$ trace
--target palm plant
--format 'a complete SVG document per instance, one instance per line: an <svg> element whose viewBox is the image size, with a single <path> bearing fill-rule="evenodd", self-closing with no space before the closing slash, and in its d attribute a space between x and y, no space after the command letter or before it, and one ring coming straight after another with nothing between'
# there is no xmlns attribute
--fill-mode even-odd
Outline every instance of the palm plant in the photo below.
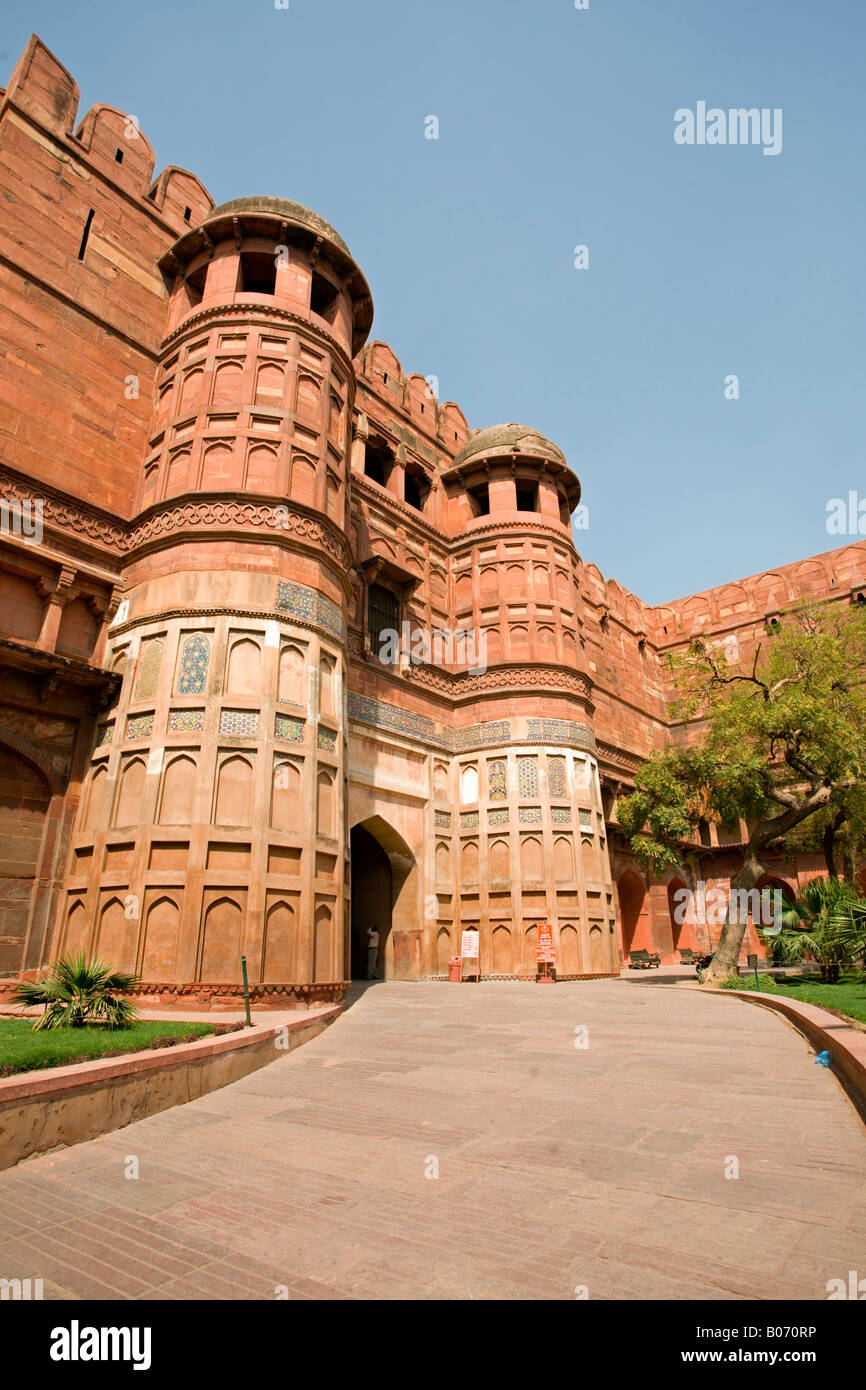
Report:
<svg viewBox="0 0 866 1390"><path fill-rule="evenodd" d="M36 981L19 981L14 996L15 1001L28 1005L43 1004L44 1012L34 1024L36 1030L63 1027L81 1028L89 1024L103 1022L110 1029L126 1028L137 1018L137 1008L120 994L134 988L140 983L135 975L113 970L111 966L94 959L90 961L82 954L68 955L55 962L44 979Z"/></svg>
<svg viewBox="0 0 866 1390"><path fill-rule="evenodd" d="M838 980L841 966L852 962L866 950L866 905L857 890L845 881L832 878L814 878L806 884L792 903L787 901L780 915L781 932L771 939L774 960L780 963L793 963L808 955L818 964L823 980L830 982Z"/></svg>

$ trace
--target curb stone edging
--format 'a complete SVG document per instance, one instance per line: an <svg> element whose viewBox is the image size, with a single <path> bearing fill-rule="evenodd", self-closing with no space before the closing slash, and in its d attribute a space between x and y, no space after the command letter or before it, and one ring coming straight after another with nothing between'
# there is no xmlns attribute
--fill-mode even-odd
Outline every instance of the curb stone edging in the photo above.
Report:
<svg viewBox="0 0 866 1390"><path fill-rule="evenodd" d="M778 1012L796 1027L818 1051L828 1051L836 1074L863 1121L866 1123L866 1034L825 1009L797 1000L751 991L725 990L704 986L704 992L733 997Z"/></svg>
<svg viewBox="0 0 866 1390"><path fill-rule="evenodd" d="M93 1139L151 1115L198 1098L235 1081L285 1055L323 1031L343 1010L343 1005L331 1005L284 1023L256 1025L249 1029L161 1049L148 1050L0 1078L0 1172L33 1155ZM276 1052L273 1040L286 1029L289 1047Z"/></svg>

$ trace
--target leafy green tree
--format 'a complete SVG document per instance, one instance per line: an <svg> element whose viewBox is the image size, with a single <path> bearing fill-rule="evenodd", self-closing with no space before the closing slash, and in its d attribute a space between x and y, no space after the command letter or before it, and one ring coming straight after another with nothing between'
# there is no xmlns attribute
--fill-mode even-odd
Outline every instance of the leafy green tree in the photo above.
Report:
<svg viewBox="0 0 866 1390"><path fill-rule="evenodd" d="M838 812L849 795L861 796L866 778L866 694L861 681L866 662L866 614L859 608L840 609L814 604L802 604L786 615L767 642L758 644L751 661L731 661L702 637L693 640L686 654L669 658L678 697L674 709L682 741L652 756L637 774L635 792L618 805L620 823L639 859L658 873L681 862L686 848L696 851L697 829L703 818L725 823L745 820L749 828L739 870L730 878L731 904L708 978L715 982L735 973L746 924L741 911L742 890L750 894L766 870L765 853L784 846L792 831L820 813Z"/></svg>
<svg viewBox="0 0 866 1390"><path fill-rule="evenodd" d="M36 1030L63 1027L81 1028L93 1023L104 1022L111 1030L129 1026L137 1016L137 1009L130 1001L122 997L122 992L135 988L139 982L136 976L118 971L96 960L88 961L83 953L76 956L65 956L53 964L47 977L38 981L19 981L13 996L15 1001L28 1005L44 1005L44 1012L33 1025Z"/></svg>

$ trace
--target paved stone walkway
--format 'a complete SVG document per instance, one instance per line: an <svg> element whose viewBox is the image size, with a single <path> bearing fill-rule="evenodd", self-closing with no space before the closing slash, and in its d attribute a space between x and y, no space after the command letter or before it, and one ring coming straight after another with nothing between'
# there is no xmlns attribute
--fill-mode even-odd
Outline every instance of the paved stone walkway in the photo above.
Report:
<svg viewBox="0 0 866 1390"><path fill-rule="evenodd" d="M753 1006L688 990L599 981L544 987L514 984L379 984L358 991L346 1014L314 1041L224 1090L73 1149L39 1157L0 1175L0 1277L43 1277L46 1298L270 1299L284 1285L292 1298L570 1299L585 1285L591 1299L825 1299L827 1279L866 1273L866 1134L847 1098L793 1027ZM139 1159L140 1177L124 1177L127 1156ZM575 1048L575 1027L588 1028L588 1048ZM734 1157L740 1178L724 1177Z"/></svg>

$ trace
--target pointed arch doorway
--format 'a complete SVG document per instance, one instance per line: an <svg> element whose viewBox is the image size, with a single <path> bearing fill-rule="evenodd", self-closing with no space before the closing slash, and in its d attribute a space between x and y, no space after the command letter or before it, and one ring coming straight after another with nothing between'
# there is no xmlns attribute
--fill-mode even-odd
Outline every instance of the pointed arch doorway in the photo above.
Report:
<svg viewBox="0 0 866 1390"><path fill-rule="evenodd" d="M417 901L419 876L414 856L398 832L380 816L372 816L356 824L350 832L351 871L351 916L350 977L354 980L367 978L367 929L375 925L379 932L377 974L380 979L420 979L423 973L423 924Z"/></svg>

